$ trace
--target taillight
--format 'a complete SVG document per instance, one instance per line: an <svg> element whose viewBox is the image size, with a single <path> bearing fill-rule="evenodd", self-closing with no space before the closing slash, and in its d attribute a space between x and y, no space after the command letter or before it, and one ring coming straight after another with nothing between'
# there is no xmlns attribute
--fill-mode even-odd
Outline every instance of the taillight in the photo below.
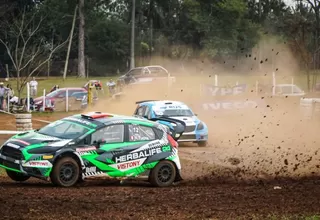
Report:
<svg viewBox="0 0 320 220"><path fill-rule="evenodd" d="M167 136L170 144L172 147L178 148L178 143L173 139L171 135L168 134Z"/></svg>

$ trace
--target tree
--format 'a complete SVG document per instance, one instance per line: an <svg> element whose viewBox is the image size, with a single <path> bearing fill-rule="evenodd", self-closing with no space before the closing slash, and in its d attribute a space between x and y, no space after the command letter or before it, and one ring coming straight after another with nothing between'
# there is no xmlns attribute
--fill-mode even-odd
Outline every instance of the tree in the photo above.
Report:
<svg viewBox="0 0 320 220"><path fill-rule="evenodd" d="M23 90L29 78L35 74L51 59L53 54L61 48L67 43L67 40L61 43L54 45L48 42L48 40L39 33L41 26L45 21L45 18L41 17L37 17L38 14L36 10L31 13L27 13L24 9L20 15L13 22L13 24L7 23L5 28L7 36L0 37L0 43L4 46L12 64L16 76L17 82L17 86L18 96L20 97Z"/></svg>
<svg viewBox="0 0 320 220"><path fill-rule="evenodd" d="M79 0L79 21L80 19L79 25L79 29L78 54L78 76L80 77L84 77L86 76L85 69L85 32L84 34L85 28L85 24L84 5L84 0Z"/></svg>

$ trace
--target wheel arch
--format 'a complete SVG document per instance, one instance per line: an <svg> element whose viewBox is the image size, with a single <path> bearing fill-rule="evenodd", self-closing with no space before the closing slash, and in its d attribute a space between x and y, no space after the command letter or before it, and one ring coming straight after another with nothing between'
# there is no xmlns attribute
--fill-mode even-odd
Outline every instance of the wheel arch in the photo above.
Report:
<svg viewBox="0 0 320 220"><path fill-rule="evenodd" d="M84 164L80 156L80 155L75 152L71 151L66 151L64 152L63 152L56 156L53 161L53 166L54 166L56 162L62 158L66 157L70 157L74 159L77 163L79 167L81 175L82 173L82 169L83 171Z"/></svg>
<svg viewBox="0 0 320 220"><path fill-rule="evenodd" d="M163 159L162 159L158 162L163 161L167 161L171 162L174 166L176 170L176 174L174 182L177 182L183 180L181 176L180 171L177 166L176 162L172 160L165 158Z"/></svg>

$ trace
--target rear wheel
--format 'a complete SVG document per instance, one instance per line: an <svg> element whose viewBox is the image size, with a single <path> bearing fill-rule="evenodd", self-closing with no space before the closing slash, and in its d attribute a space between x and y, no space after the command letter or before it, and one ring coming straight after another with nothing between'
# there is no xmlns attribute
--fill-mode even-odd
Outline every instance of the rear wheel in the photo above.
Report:
<svg viewBox="0 0 320 220"><path fill-rule="evenodd" d="M6 170L6 172L9 177L10 178L15 181L20 182L22 182L27 180L31 177L22 173L17 172L9 170Z"/></svg>
<svg viewBox="0 0 320 220"><path fill-rule="evenodd" d="M51 176L51 180L54 185L65 187L69 187L73 186L78 182L79 178L80 169L76 160L71 157L65 157L63 158L58 160L55 164L52 171Z"/></svg>
<svg viewBox="0 0 320 220"><path fill-rule="evenodd" d="M199 145L197 146L202 147L206 147L208 143L207 141L200 141L196 143Z"/></svg>
<svg viewBox="0 0 320 220"><path fill-rule="evenodd" d="M166 187L172 185L175 179L177 171L175 165L170 161L161 161L153 168L150 174L150 178L149 179L150 183L154 186L161 187Z"/></svg>

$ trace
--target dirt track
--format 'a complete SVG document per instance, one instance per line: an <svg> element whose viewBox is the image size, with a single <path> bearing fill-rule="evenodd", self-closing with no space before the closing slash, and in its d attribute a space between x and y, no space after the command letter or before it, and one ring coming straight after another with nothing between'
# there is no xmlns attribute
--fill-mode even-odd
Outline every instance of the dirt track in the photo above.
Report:
<svg viewBox="0 0 320 220"><path fill-rule="evenodd" d="M107 181L88 181L85 186L68 189L52 188L50 184L33 180L21 185L12 182L3 176L0 180L1 199L0 213L7 219L46 219L50 218L59 219L63 218L70 219L164 219L168 218L177 219L234 219L238 217L245 219L258 216L262 219L269 215L281 216L285 215L290 217L298 215L311 216L320 213L320 192L319 181L313 181L319 173L319 163L320 157L318 153L320 140L319 131L319 123L301 120L298 116L285 109L278 109L271 103L272 108L254 109L234 114L220 115L196 109L200 118L206 122L210 130L210 146L203 148L195 147L191 145L180 145L180 155L182 162L184 182L176 186L164 189L151 188L142 184L125 184L125 186ZM128 97L121 101L106 107L105 103L99 104L92 110L114 112L121 114L132 114L135 100L165 98L154 90L153 94L132 93L133 97ZM0 115L0 129L15 130L13 117ZM183 93L175 94L171 99L182 100L192 105L196 97L191 97L183 94L189 92L184 90ZM54 120L62 117L60 115L50 116L34 117L45 120ZM34 123L34 128L41 127L43 123ZM289 181L283 180L288 178L296 180ZM273 189L279 185L282 189Z"/></svg>
<svg viewBox="0 0 320 220"><path fill-rule="evenodd" d="M249 219L253 217L257 219L264 219L269 215L294 217L301 216L310 216L319 213L320 201L320 189L316 182L307 179L302 183L280 183L281 189L274 189L275 184L228 184L209 182L189 181L173 187L160 189L150 187L141 183L125 183L121 186L118 182L98 181L89 181L84 185L70 189L54 188L49 184L43 182L33 181L23 184L13 183L7 179L0 179L1 186L0 211L3 219L102 219L228 219Z"/></svg>

